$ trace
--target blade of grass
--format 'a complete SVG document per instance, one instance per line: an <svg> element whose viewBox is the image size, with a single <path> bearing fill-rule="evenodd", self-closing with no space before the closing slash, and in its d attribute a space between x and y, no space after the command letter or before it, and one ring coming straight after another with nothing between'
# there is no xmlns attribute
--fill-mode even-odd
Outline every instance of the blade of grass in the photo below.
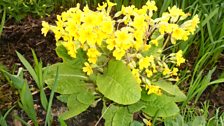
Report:
<svg viewBox="0 0 224 126"><path fill-rule="evenodd" d="M162 16L162 13L166 11L168 7L171 3L171 0L166 1L168 0L164 0L161 8L159 14L159 16Z"/></svg>
<svg viewBox="0 0 224 126"><path fill-rule="evenodd" d="M200 88L199 86L195 92L196 96L194 103L195 101L195 105L202 94L208 86L210 81L211 81L212 75L214 72L216 68L215 66L213 69L209 71L209 72L203 79L200 83Z"/></svg>
<svg viewBox="0 0 224 126"><path fill-rule="evenodd" d="M30 64L20 53L16 51L17 55L18 56L20 60L28 71L35 81L37 84L38 82L38 78L34 70Z"/></svg>
<svg viewBox="0 0 224 126"><path fill-rule="evenodd" d="M54 93L58 84L58 76L59 72L58 74L59 68L57 67L55 79L51 92L48 106L46 117L45 122L45 126L47 126L48 123L48 126L50 126L50 115L52 103L53 101Z"/></svg>
<svg viewBox="0 0 224 126"><path fill-rule="evenodd" d="M37 118L36 113L34 108L34 104L32 95L27 83L28 82L25 82L21 91L20 90L20 95L21 103L19 103L20 106L26 113L31 119L33 122L35 126L38 126Z"/></svg>
<svg viewBox="0 0 224 126"><path fill-rule="evenodd" d="M35 72L37 76L38 80L38 82L36 82L37 85L40 91L40 97L41 103L44 109L46 110L47 108L48 103L46 95L44 91L44 90L43 86L44 87L43 72L42 67L42 63L41 61L39 62L35 53L33 49L31 49L33 55L35 66L34 65Z"/></svg>
<svg viewBox="0 0 224 126"><path fill-rule="evenodd" d="M4 10L3 15L1 20L0 31L0 39L1 37L1 36L5 22L6 14L6 7L4 5Z"/></svg>

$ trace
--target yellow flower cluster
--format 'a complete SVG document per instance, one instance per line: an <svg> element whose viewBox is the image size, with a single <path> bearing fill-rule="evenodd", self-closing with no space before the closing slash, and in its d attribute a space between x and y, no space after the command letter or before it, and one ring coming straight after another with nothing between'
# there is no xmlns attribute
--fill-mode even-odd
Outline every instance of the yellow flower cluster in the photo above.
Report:
<svg viewBox="0 0 224 126"><path fill-rule="evenodd" d="M155 1L149 0L143 7L139 9L132 5L133 6L122 7L121 11L116 12L112 18L110 12L115 3L108 1L97 7L97 11L92 11L86 5L81 11L79 3L76 8L72 8L62 14L57 16L56 26L50 25L44 21L42 23L42 33L45 37L50 30L55 34L55 40L60 43L66 48L67 52L72 58L76 58L77 49L81 49L85 51L88 58L84 65L83 70L88 75L92 75L94 67L99 67L99 57L103 56L112 59L121 60L128 65L137 81L141 85L145 85L146 90L149 90L148 94L154 93L161 94L160 88L151 84L151 83L156 73L160 73L167 78L176 78L173 80L178 80L178 68L175 67L171 69L166 63L167 59L163 59L161 54L160 56L152 54L148 55L144 55L143 52L149 51L153 47L158 47L162 44L166 44L164 40L168 39L171 43L175 44L177 40L187 40L190 34L193 34L199 22L199 19L197 15L190 20L184 22L184 20L191 14L187 14L175 6L168 9L168 12L163 13L162 17L154 19L152 17L154 13L157 9ZM168 59L178 67L185 62L182 51L178 51L177 53L170 55ZM162 54L162 47L156 51ZM155 38L154 33L158 33ZM178 22L183 22L182 25Z"/></svg>
<svg viewBox="0 0 224 126"><path fill-rule="evenodd" d="M180 25L178 25L178 22L186 19L191 14L185 13L180 9L175 6L171 7L173 8L168 8L169 12L167 12L163 13L161 18L158 18L154 21L158 24L157 28L158 28L160 33L163 34L165 34L166 33L171 35L172 43L175 44L176 42L176 40L182 40L186 41L191 33L192 34L193 34L196 28L199 21L198 15L195 15L192 19L185 22Z"/></svg>

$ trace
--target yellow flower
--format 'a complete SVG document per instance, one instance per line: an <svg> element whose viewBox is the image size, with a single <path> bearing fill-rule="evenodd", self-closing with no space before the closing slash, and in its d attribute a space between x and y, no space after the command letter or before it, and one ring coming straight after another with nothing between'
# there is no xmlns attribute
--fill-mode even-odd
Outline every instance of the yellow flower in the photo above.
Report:
<svg viewBox="0 0 224 126"><path fill-rule="evenodd" d="M152 126L151 120L143 119L143 123L144 122L146 126Z"/></svg>
<svg viewBox="0 0 224 126"><path fill-rule="evenodd" d="M157 8L155 2L156 1L152 1L148 0L146 4L147 8L151 11L157 11Z"/></svg>
<svg viewBox="0 0 224 126"><path fill-rule="evenodd" d="M121 58L125 55L125 51L122 49L117 48L113 51L113 55L116 59L117 60L121 60Z"/></svg>
<svg viewBox="0 0 224 126"><path fill-rule="evenodd" d="M82 29L80 29L80 35L79 40L82 44L86 42L88 43L86 44L93 46L95 44L96 40L96 34L94 33L92 28L90 27L86 27Z"/></svg>
<svg viewBox="0 0 224 126"><path fill-rule="evenodd" d="M140 84L142 82L140 78L139 69L132 69L132 73L136 79L138 84Z"/></svg>
<svg viewBox="0 0 224 126"><path fill-rule="evenodd" d="M143 29L146 29L147 23L145 21L145 16L141 15L139 16L137 16L135 17L133 22L132 25L134 28L144 30L142 31L146 31Z"/></svg>
<svg viewBox="0 0 224 126"><path fill-rule="evenodd" d="M64 47L65 47L68 52L68 56L69 54L72 58L76 58L76 53L77 53L75 44L73 43L75 42L64 42L62 43Z"/></svg>
<svg viewBox="0 0 224 126"><path fill-rule="evenodd" d="M89 48L87 52L87 56L90 57L97 57L101 55L99 51L95 48Z"/></svg>
<svg viewBox="0 0 224 126"><path fill-rule="evenodd" d="M183 11L175 6L171 7L173 8L168 7L169 12L173 18L174 17L181 16L185 14Z"/></svg>
<svg viewBox="0 0 224 126"><path fill-rule="evenodd" d="M103 19L101 18L103 18L101 14L101 17L98 13L90 11L89 13L86 12L83 18L83 21L86 26L91 27L99 25L102 21Z"/></svg>
<svg viewBox="0 0 224 126"><path fill-rule="evenodd" d="M148 95L153 93L157 95L162 95L162 94L161 90L159 86L150 85L146 84L146 90L148 90L147 95L148 93Z"/></svg>
<svg viewBox="0 0 224 126"><path fill-rule="evenodd" d="M152 126L151 120L150 122L149 120L146 124L146 126Z"/></svg>
<svg viewBox="0 0 224 126"><path fill-rule="evenodd" d="M45 37L50 29L50 24L49 26L48 22L42 21L42 30L41 28L42 35L43 33Z"/></svg>
<svg viewBox="0 0 224 126"><path fill-rule="evenodd" d="M198 15L195 15L192 20L190 20L186 21L183 25L183 28L187 30L188 31L193 34L195 31L198 25L199 21Z"/></svg>
<svg viewBox="0 0 224 126"><path fill-rule="evenodd" d="M147 77L151 78L150 77L154 74L153 73L151 70L147 69L146 70Z"/></svg>
<svg viewBox="0 0 224 126"><path fill-rule="evenodd" d="M167 12L163 12L162 15L161 19L160 17L161 22L168 22L170 19L170 14Z"/></svg>
<svg viewBox="0 0 224 126"><path fill-rule="evenodd" d="M106 6L107 8L107 3L103 2L101 6L98 2L98 5L97 10L101 11L105 11Z"/></svg>
<svg viewBox="0 0 224 126"><path fill-rule="evenodd" d="M97 60L97 57L88 57L88 61L91 63L96 64Z"/></svg>
<svg viewBox="0 0 224 126"><path fill-rule="evenodd" d="M151 45L149 44L145 44L143 50L144 51L148 51L151 47Z"/></svg>
<svg viewBox="0 0 224 126"><path fill-rule="evenodd" d="M151 44L155 44L153 45L158 46L159 42L158 44L158 40L154 39L150 41L153 43Z"/></svg>
<svg viewBox="0 0 224 126"><path fill-rule="evenodd" d="M148 68L150 64L149 59L149 57L146 57L139 60L139 67L141 71L143 68Z"/></svg>
<svg viewBox="0 0 224 126"><path fill-rule="evenodd" d="M57 41L62 37L62 34L58 27L54 27L56 26L52 27L51 31L52 30L53 31L55 38L56 42Z"/></svg>
<svg viewBox="0 0 224 126"><path fill-rule="evenodd" d="M107 49L112 50L114 49L116 45L115 40L116 39L110 38L106 40L106 42L108 45L107 44Z"/></svg>
<svg viewBox="0 0 224 126"><path fill-rule="evenodd" d="M86 62L84 63L85 67L83 67L83 72L86 72L88 74L86 75L91 75L93 72L92 68L88 62Z"/></svg>
<svg viewBox="0 0 224 126"><path fill-rule="evenodd" d="M130 48L131 45L134 40L133 39L133 35L127 32L129 31L126 29L122 29L115 32L115 38L116 46L122 49L127 50L129 48Z"/></svg>
<svg viewBox="0 0 224 126"><path fill-rule="evenodd" d="M95 48L89 48L87 51L88 61L91 63L96 64L97 58L102 54Z"/></svg>
<svg viewBox="0 0 224 126"><path fill-rule="evenodd" d="M174 67L176 68L173 68L172 73L172 75L177 76L178 68Z"/></svg>
<svg viewBox="0 0 224 126"><path fill-rule="evenodd" d="M159 24L159 31L162 35L163 34L166 32L167 33L171 33L173 30L174 29L178 27L178 25L176 24L170 24L166 22L162 22L160 23Z"/></svg>
<svg viewBox="0 0 224 126"><path fill-rule="evenodd" d="M167 75L170 74L171 70L167 67L165 67L163 71L163 75Z"/></svg>
<svg viewBox="0 0 224 126"><path fill-rule="evenodd" d="M113 3L109 1L111 0L107 0L108 7L112 7L116 5L116 3Z"/></svg>
<svg viewBox="0 0 224 126"><path fill-rule="evenodd" d="M195 15L192 20L192 27L196 27L200 21L199 22L199 18L198 15Z"/></svg>
<svg viewBox="0 0 224 126"><path fill-rule="evenodd" d="M179 40L184 40L182 39L187 36L184 35L188 34L181 28L175 28L173 31L172 36L174 39Z"/></svg>
<svg viewBox="0 0 224 126"><path fill-rule="evenodd" d="M176 60L177 67L178 66L180 66L180 64L185 62L185 59L183 58L183 54L182 50L179 50L176 54L175 56Z"/></svg>
<svg viewBox="0 0 224 126"><path fill-rule="evenodd" d="M106 21L102 23L101 27L103 32L105 32L107 34L111 34L113 31L113 26L114 28L113 23L112 21Z"/></svg>
<svg viewBox="0 0 224 126"><path fill-rule="evenodd" d="M145 57L144 57L139 60L139 67L141 71L144 67L145 68L147 69L149 66L151 61L152 63L154 61L154 57L153 56L147 57L149 56Z"/></svg>
<svg viewBox="0 0 224 126"><path fill-rule="evenodd" d="M70 15L68 15L70 14L66 12L62 12L61 17L62 21L64 22L68 20Z"/></svg>
<svg viewBox="0 0 224 126"><path fill-rule="evenodd" d="M116 5L116 3L113 3L109 1L111 0L107 0L107 2L108 6L107 11L108 16L110 12L112 7Z"/></svg>

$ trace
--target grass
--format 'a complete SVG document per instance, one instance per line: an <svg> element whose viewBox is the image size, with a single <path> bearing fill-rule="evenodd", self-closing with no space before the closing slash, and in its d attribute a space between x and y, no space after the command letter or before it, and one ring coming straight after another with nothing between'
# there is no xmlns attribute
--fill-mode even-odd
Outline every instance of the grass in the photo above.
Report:
<svg viewBox="0 0 224 126"><path fill-rule="evenodd" d="M3 11L2 18L1 18L0 31L0 37L1 39L1 35L4 27L6 15L6 7L4 7L2 11Z"/></svg>

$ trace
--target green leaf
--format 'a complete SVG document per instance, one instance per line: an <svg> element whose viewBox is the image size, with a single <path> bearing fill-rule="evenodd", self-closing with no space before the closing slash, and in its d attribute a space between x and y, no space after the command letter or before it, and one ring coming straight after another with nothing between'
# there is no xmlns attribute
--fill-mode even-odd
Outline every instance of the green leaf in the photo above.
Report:
<svg viewBox="0 0 224 126"><path fill-rule="evenodd" d="M146 107L141 110L150 116L165 117L169 117L175 115L179 113L179 109L178 107L173 100L169 97L165 95L157 96L159 95L153 94L148 95L146 94L142 94L145 95L143 100L138 103L138 104L142 104Z"/></svg>
<svg viewBox="0 0 224 126"><path fill-rule="evenodd" d="M68 99L67 105L69 110L70 111L67 111L61 115L60 116L61 119L66 120L79 114L86 110L94 101L94 97L95 98L93 94L88 92L81 92L83 93L76 94L72 94ZM80 99L81 95L82 97L80 101ZM84 99L86 100L83 100Z"/></svg>
<svg viewBox="0 0 224 126"><path fill-rule="evenodd" d="M67 126L66 122L62 119L60 118L58 118L58 120L60 124L60 126Z"/></svg>
<svg viewBox="0 0 224 126"><path fill-rule="evenodd" d="M104 105L103 117L105 120L105 124L103 125L108 126L130 126L130 125L133 120L132 114L130 113L129 112L127 107L116 106L114 105L110 105L109 108L106 108Z"/></svg>
<svg viewBox="0 0 224 126"><path fill-rule="evenodd" d="M206 124L206 120L204 116L198 116L194 117L194 120L190 123L189 124L189 125L194 126L205 126Z"/></svg>
<svg viewBox="0 0 224 126"><path fill-rule="evenodd" d="M140 122L136 121L133 121L130 126L144 126L144 124Z"/></svg>
<svg viewBox="0 0 224 126"><path fill-rule="evenodd" d="M184 121L183 115L182 117L179 113L178 115L173 117L165 118L164 123L165 126L188 126Z"/></svg>
<svg viewBox="0 0 224 126"><path fill-rule="evenodd" d="M86 56L84 51L80 49L77 50L77 55L76 53L77 57L75 58L70 57L70 55L68 55L68 53L65 47L61 44L59 44L56 48L56 52L59 57L63 59L63 62L73 62L82 61L80 62L84 63L86 58L85 59Z"/></svg>
<svg viewBox="0 0 224 126"><path fill-rule="evenodd" d="M174 85L170 82L164 80L160 80L156 82L154 82L152 83L158 86L164 91L168 93L170 97L172 97L175 102L180 102L186 100L186 95L179 89L177 85Z"/></svg>
<svg viewBox="0 0 224 126"><path fill-rule="evenodd" d="M146 106L146 105L141 102L138 102L133 105L128 106L128 109L130 113L133 113L138 112L147 107Z"/></svg>
<svg viewBox="0 0 224 126"><path fill-rule="evenodd" d="M55 78L56 72L56 68L58 67L60 68L59 71L58 85L56 91L57 92L61 94L71 94L81 92L86 88L85 84L83 80L87 79L87 78L84 73L83 73L81 69L82 65L80 62L76 62L74 63L58 63L53 65L46 68L45 69L47 72L45 79L46 84L51 88Z"/></svg>
<svg viewBox="0 0 224 126"><path fill-rule="evenodd" d="M120 126L118 125L123 126L130 126L131 122L133 121L133 117L131 116L134 116L130 113L129 112L127 108L128 107L120 107L116 112L113 118L112 125L113 126Z"/></svg>
<svg viewBox="0 0 224 126"><path fill-rule="evenodd" d="M9 77L12 82L12 86L17 89L21 90L23 88L23 84L24 84L26 80L23 78L23 70L21 67L18 71L18 74L16 75L10 74L9 72L2 70L2 71L5 75Z"/></svg>
<svg viewBox="0 0 224 126"><path fill-rule="evenodd" d="M62 95L55 97L62 102L67 103L68 99L70 95L71 94L62 94Z"/></svg>
<svg viewBox="0 0 224 126"><path fill-rule="evenodd" d="M102 113L103 117L105 120L105 121L104 125L107 126L112 126L112 124L113 118L116 112L119 108L119 107L114 105L110 105L109 108L106 106L104 106Z"/></svg>
<svg viewBox="0 0 224 126"><path fill-rule="evenodd" d="M79 93L77 96L77 100L81 103L89 105L92 104L93 100L94 99L95 99L94 95L90 92L86 91L87 92Z"/></svg>
<svg viewBox="0 0 224 126"><path fill-rule="evenodd" d="M59 57L63 59L64 62L68 62L74 60L73 58L69 56L65 47L61 44L62 45L58 45L56 48L56 52Z"/></svg>
<svg viewBox="0 0 224 126"><path fill-rule="evenodd" d="M110 61L108 67L107 71L105 71L103 75L98 75L97 78L96 82L97 82L98 89L104 96L113 101L120 104L126 105L135 103L140 100L141 94L141 89L139 85L138 85L129 68L121 61Z"/></svg>

